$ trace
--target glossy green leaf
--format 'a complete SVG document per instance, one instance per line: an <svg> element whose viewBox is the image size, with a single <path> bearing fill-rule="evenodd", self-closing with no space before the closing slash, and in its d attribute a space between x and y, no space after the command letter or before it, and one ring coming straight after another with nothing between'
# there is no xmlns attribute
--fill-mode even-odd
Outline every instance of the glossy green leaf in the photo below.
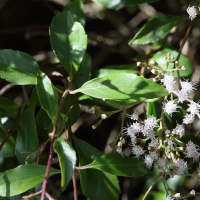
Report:
<svg viewBox="0 0 200 200"><path fill-rule="evenodd" d="M137 178L142 176L148 173L150 173L152 172L148 169L147 169L145 164L144 161L136 158L126 157L125 155L122 159L122 157L119 153L115 152L111 152L113 153L109 153L102 156L93 161L92 163L87 166L87 169L93 168L94 169L98 169L105 172L115 175L120 176L124 176Z"/></svg>
<svg viewBox="0 0 200 200"><path fill-rule="evenodd" d="M37 73L39 69L39 67L36 61L29 55L25 53L8 49L4 49L6 50L0 50L0 77L7 80L8 81L18 85L25 85L34 84L34 86L37 82Z"/></svg>
<svg viewBox="0 0 200 200"><path fill-rule="evenodd" d="M115 73L117 74L112 74L102 77L91 80L86 83L80 88L74 91L74 93L79 92L98 98L115 100L132 99L132 101L141 101L145 99L149 99L161 97L168 95L168 91L160 85L152 81L139 76L137 76L134 74L119 73L119 74Z"/></svg>
<svg viewBox="0 0 200 200"><path fill-rule="evenodd" d="M37 153L33 155L30 154L32 153L36 152L39 148L38 137L36 128L35 121L34 113L35 109L34 105L32 105L25 110L22 115L17 129L16 148L15 150L17 159L20 164L25 164L25 160L27 159L27 162L29 163L33 163L37 155ZM28 159L27 158L30 155L31 155Z"/></svg>
<svg viewBox="0 0 200 200"><path fill-rule="evenodd" d="M175 59L178 55L178 51L173 49L167 48L166 48L161 51L157 52L150 60L149 63L151 60L155 60L158 63L161 68L165 68L166 67L166 63L165 56L168 54L166 53L171 53L171 56L174 56ZM179 73L181 77L186 77L190 76L193 72L192 66L191 63L187 57L182 54L181 55L179 59L179 65L181 66L185 66L185 70L184 71L180 71ZM173 63L170 63L168 69L172 69L174 67ZM177 76L177 72L175 70L174 75L175 76ZM169 70L168 74L170 75L171 73Z"/></svg>
<svg viewBox="0 0 200 200"><path fill-rule="evenodd" d="M17 120L7 116L2 116L1 121L3 125L6 130L10 130L10 129L16 121ZM7 144L12 146L15 147L15 141L11 135L7 140L6 142ZM3 140L6 136L7 133L2 129L0 127L0 140Z"/></svg>
<svg viewBox="0 0 200 200"><path fill-rule="evenodd" d="M85 25L85 19L83 9L83 1L81 0L72 0L70 1L69 1L65 7L64 6L63 11L70 11L73 17L74 21L80 22L84 27Z"/></svg>
<svg viewBox="0 0 200 200"><path fill-rule="evenodd" d="M74 85L78 86L76 87L81 87L83 84L89 80L90 80L91 72L91 56L87 53L86 52L83 58L83 60L78 71L74 76L73 81Z"/></svg>
<svg viewBox="0 0 200 200"><path fill-rule="evenodd" d="M68 94L65 99L63 105L61 112L61 117L64 118L67 113L72 105L74 105L73 107L70 111L65 121L66 126L71 126L79 119L80 115L80 108L77 100L77 98L78 100L77 95L74 95ZM59 100L60 101L62 95L60 93L58 94ZM63 88L59 86L56 86L60 89L63 90Z"/></svg>
<svg viewBox="0 0 200 200"><path fill-rule="evenodd" d="M45 141L49 139L49 132L50 134L53 130L53 124L51 120L45 110L41 108L38 113L35 120L37 131L39 136L43 138L44 141L45 139ZM57 136L58 136L62 133L64 126L64 124L57 132ZM58 126L59 128L62 122L62 119L60 117L58 124Z"/></svg>
<svg viewBox="0 0 200 200"><path fill-rule="evenodd" d="M88 198L92 200L118 200L119 198L120 189L119 186L118 181L116 176L99 170L93 169L88 169L84 170L80 170L81 182L81 183L83 190L84 195ZM73 138L75 143L76 148L78 152L80 165L81 166L89 164L94 160L103 155L101 152L87 143L79 139L74 136Z"/></svg>
<svg viewBox="0 0 200 200"><path fill-rule="evenodd" d="M72 147L69 143L69 142L61 138L58 138L54 143L54 149L55 151L58 155L60 165L61 169L62 180L61 183L62 191L64 191L69 183L72 177L73 172L75 167L76 161L76 153Z"/></svg>
<svg viewBox="0 0 200 200"><path fill-rule="evenodd" d="M17 104L10 100L4 97L0 97L0 109L1 113L13 115L16 115L14 116L18 115L20 107L22 106L18 104Z"/></svg>
<svg viewBox="0 0 200 200"><path fill-rule="evenodd" d="M53 122L54 124L56 113L57 115L58 109L58 99L57 94L54 89L53 86L53 85L50 80L45 74L40 71L39 70L37 78L37 82L38 82L36 86L37 92L39 99L41 105L44 110L46 111Z"/></svg>
<svg viewBox="0 0 200 200"><path fill-rule="evenodd" d="M37 93L36 87L34 87L32 91L31 96L28 102L27 103L28 106L34 105L35 103L35 106L39 106L40 104Z"/></svg>
<svg viewBox="0 0 200 200"><path fill-rule="evenodd" d="M85 31L81 24L77 22L74 22L73 18L70 12L69 11L65 11L56 15L53 19L50 30L50 39L51 45L57 57L60 61L63 66L69 74L71 79L78 70L84 55L87 45L87 37L85 33Z"/></svg>
<svg viewBox="0 0 200 200"><path fill-rule="evenodd" d="M94 77L101 77L105 76L109 74L116 73L125 73L140 74L140 72L136 70L138 69L138 68L136 64L125 64L123 65L113 65L105 67L99 70L94 73Z"/></svg>
<svg viewBox="0 0 200 200"><path fill-rule="evenodd" d="M155 107L154 102L147 102L147 113L146 111L147 116L152 115L156 117L156 111Z"/></svg>
<svg viewBox="0 0 200 200"><path fill-rule="evenodd" d="M10 157L14 157L15 155L15 147L14 146L9 144L9 143L6 142L0 152L0 157L4 157L5 158Z"/></svg>
<svg viewBox="0 0 200 200"><path fill-rule="evenodd" d="M79 96L79 101L81 105L92 106L101 106L99 107L107 106L118 109L123 109L121 108L126 107L134 103L135 101L131 99L125 100L120 100L116 101L112 100L103 101L102 99L98 99L84 94Z"/></svg>
<svg viewBox="0 0 200 200"><path fill-rule="evenodd" d="M110 1L106 0L94 0L92 1L97 2L101 4L105 7L111 9L118 10L124 7L131 6L144 3L152 3L157 1L159 0L108 0Z"/></svg>
<svg viewBox="0 0 200 200"><path fill-rule="evenodd" d="M166 15L160 15L160 16L153 18L146 23L134 37L129 43L129 45L132 44L145 44L152 43L161 39L165 37L170 32L173 27L178 25L185 21L188 18L179 17L181 16L176 16L170 17Z"/></svg>
<svg viewBox="0 0 200 200"><path fill-rule="evenodd" d="M23 165L19 166L16 168L3 172L3 176L0 180L0 196L12 196L23 193L24 192L43 182L45 176L46 166L40 165L36 165L30 164L32 165ZM49 176L51 176L60 173L60 171L53 168L52 169L51 167Z"/></svg>

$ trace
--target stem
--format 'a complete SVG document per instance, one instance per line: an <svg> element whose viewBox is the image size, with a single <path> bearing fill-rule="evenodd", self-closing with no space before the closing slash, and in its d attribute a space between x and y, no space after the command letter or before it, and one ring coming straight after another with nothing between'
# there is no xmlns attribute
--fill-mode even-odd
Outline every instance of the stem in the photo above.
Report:
<svg viewBox="0 0 200 200"><path fill-rule="evenodd" d="M53 145L54 143L57 130L57 127L60 115L64 101L66 97L69 92L69 90L66 90L63 94L59 105L59 109L57 114L56 117L53 128L52 137L52 139L51 143L49 156L48 160L47 167L44 180L42 187L42 189L41 200L44 200L46 189L47 184L50 170L53 154Z"/></svg>
<svg viewBox="0 0 200 200"><path fill-rule="evenodd" d="M156 182L160 176L160 173L153 182L145 194L145 195L142 200L146 200L144 199L146 198L148 194L151 190Z"/></svg>
<svg viewBox="0 0 200 200"><path fill-rule="evenodd" d="M46 197L50 200L54 200L46 191L45 193Z"/></svg>
<svg viewBox="0 0 200 200"><path fill-rule="evenodd" d="M75 169L73 172L72 178L73 182L74 194L74 200L78 200L77 187L75 173Z"/></svg>
<svg viewBox="0 0 200 200"><path fill-rule="evenodd" d="M14 131L18 124L20 120L20 117L14 124L8 132L6 136L1 143L0 148L0 152L1 150L8 139L11 135L13 131Z"/></svg>

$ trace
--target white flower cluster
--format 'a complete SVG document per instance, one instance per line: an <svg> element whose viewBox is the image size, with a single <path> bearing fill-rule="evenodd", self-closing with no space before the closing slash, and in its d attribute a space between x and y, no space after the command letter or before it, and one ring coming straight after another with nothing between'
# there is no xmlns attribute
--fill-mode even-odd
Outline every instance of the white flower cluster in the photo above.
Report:
<svg viewBox="0 0 200 200"><path fill-rule="evenodd" d="M189 18L192 20L196 18L197 14L197 8L196 10L195 6L190 6L192 7L189 6L186 10L189 15ZM199 9L200 9L200 8L199 7Z"/></svg>

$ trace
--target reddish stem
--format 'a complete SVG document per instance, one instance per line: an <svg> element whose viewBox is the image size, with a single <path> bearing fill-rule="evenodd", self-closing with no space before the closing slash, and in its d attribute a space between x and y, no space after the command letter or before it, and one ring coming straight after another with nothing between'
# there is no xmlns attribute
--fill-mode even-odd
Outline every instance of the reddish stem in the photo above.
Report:
<svg viewBox="0 0 200 200"><path fill-rule="evenodd" d="M75 170L74 169L72 177L74 192L74 200L78 200L77 187L75 174Z"/></svg>
<svg viewBox="0 0 200 200"><path fill-rule="evenodd" d="M3 146L11 135L13 131L14 131L18 124L20 120L20 117L14 124L9 131L8 131L6 136L1 143L0 148L0 152L1 150L3 147Z"/></svg>
<svg viewBox="0 0 200 200"><path fill-rule="evenodd" d="M55 122L53 127L52 138L50 149L49 157L48 160L47 167L44 180L42 187L42 189L41 200L44 200L46 189L47 184L50 170L51 166L52 159L53 155L53 145L55 140L57 129L57 127L60 115L64 101L66 97L69 92L69 90L66 90L63 94L59 105L59 109L57 114L56 117Z"/></svg>

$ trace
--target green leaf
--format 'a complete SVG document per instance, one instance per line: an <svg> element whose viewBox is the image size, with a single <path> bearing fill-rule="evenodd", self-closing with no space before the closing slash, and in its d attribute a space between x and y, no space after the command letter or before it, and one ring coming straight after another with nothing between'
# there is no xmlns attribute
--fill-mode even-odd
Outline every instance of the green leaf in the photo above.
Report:
<svg viewBox="0 0 200 200"><path fill-rule="evenodd" d="M7 116L2 116L1 121L5 129L8 130L12 127L16 120L16 119L11 118ZM11 146L15 147L15 141L11 135L7 140L6 143ZM3 140L6 136L7 133L2 129L0 127L0 140Z"/></svg>
<svg viewBox="0 0 200 200"><path fill-rule="evenodd" d="M120 190L117 178L115 175L111 175L111 174L94 169L87 169L85 170L80 170L81 181L81 185L82 185L84 195L92 200L118 200L119 196ZM101 152L87 143L73 136L76 148L78 152L80 165L81 166L89 164L94 160L103 155Z"/></svg>
<svg viewBox="0 0 200 200"><path fill-rule="evenodd" d="M63 66L69 74L72 79L74 75L78 70L84 55L87 45L87 35L86 37L85 31L81 24L73 21L73 17L69 11L65 11L58 14L54 17L51 25L50 32L50 39L51 45L57 57L60 61Z"/></svg>
<svg viewBox="0 0 200 200"><path fill-rule="evenodd" d="M117 73L116 74L112 74L102 77L93 79L84 84L82 87L72 92L75 92L73 93L79 92L98 98L115 100L132 99L132 101L141 101L145 99L149 99L161 97L168 95L168 91L160 85L152 81L139 76L134 75L136 74Z"/></svg>
<svg viewBox="0 0 200 200"><path fill-rule="evenodd" d="M54 143L54 149L55 151L58 155L60 165L61 169L62 181L61 180L62 191L64 191L69 183L72 177L73 172L75 167L76 161L76 153L72 147L69 143L69 142L61 138L58 138Z"/></svg>
<svg viewBox="0 0 200 200"><path fill-rule="evenodd" d="M38 82L36 86L37 92L39 99L41 105L44 110L46 111L53 122L53 123L55 122L55 118L58 111L58 99L57 94L54 89L54 87L50 80L45 74L40 71L38 73L37 80Z"/></svg>
<svg viewBox="0 0 200 200"><path fill-rule="evenodd" d="M147 114L146 112L147 116L152 115L156 117L156 111L155 107L154 102L147 102Z"/></svg>
<svg viewBox="0 0 200 200"><path fill-rule="evenodd" d="M84 27L85 25L85 19L83 9L83 4L82 0L72 0L67 3L67 4L63 9L63 11L70 11L73 17L74 21L80 22Z"/></svg>
<svg viewBox="0 0 200 200"><path fill-rule="evenodd" d="M19 112L19 108L22 106L18 104L17 104L10 100L4 97L0 97L0 111L5 114L18 115Z"/></svg>
<svg viewBox="0 0 200 200"><path fill-rule="evenodd" d="M0 196L12 196L23 193L24 192L43 182L45 176L46 166L39 165L35 165L31 164L32 165L22 165L15 168L4 172L3 171L4 175L0 180ZM52 169L51 167L49 176L51 176L60 173L60 171L53 168Z"/></svg>
<svg viewBox="0 0 200 200"><path fill-rule="evenodd" d="M105 7L111 9L118 10L124 7L136 5L138 4L149 3L157 2L159 0L108 0L110 1L106 0L94 0L92 1L97 2L101 4Z"/></svg>
<svg viewBox="0 0 200 200"><path fill-rule="evenodd" d="M155 60L158 63L160 67L164 69L166 67L166 63L165 56L168 54L166 53L171 53L171 56L174 56L175 59L178 55L178 51L173 49L167 48L166 48L161 51L158 52L150 59L149 63L151 60ZM190 77L188 76L192 75L193 71L191 63L187 57L182 54L181 55L179 59L179 66L185 66L185 70L181 71L179 71L180 76L183 77ZM172 64L174 63L170 63L168 69L172 69L174 65ZM175 76L177 76L177 72L175 70L174 75ZM170 70L169 72L166 72L170 75L171 74Z"/></svg>
<svg viewBox="0 0 200 200"><path fill-rule="evenodd" d="M31 96L28 102L27 103L28 106L35 105L35 106L39 106L40 105L37 93L36 87L34 87L32 91Z"/></svg>
<svg viewBox="0 0 200 200"><path fill-rule="evenodd" d="M33 163L37 155L37 153L32 155L30 154L36 152L39 148L38 138L37 133L34 114L35 108L34 106L30 106L24 111L21 117L19 124L17 128L16 148L15 150L17 159L20 164L25 164L25 161L28 156L31 155L27 160L28 163Z"/></svg>
<svg viewBox="0 0 200 200"><path fill-rule="evenodd" d="M129 45L134 44L145 44L152 43L159 40L163 38L170 32L173 27L178 25L185 21L188 18L179 17L181 16L176 16L170 17L166 15L160 15L160 16L153 18L146 23L134 37L129 43Z"/></svg>
<svg viewBox="0 0 200 200"><path fill-rule="evenodd" d="M68 94L65 99L63 105L61 112L61 117L64 119L65 116L69 110L72 105L74 104L73 108L70 111L65 121L66 126L71 126L79 119L80 115L80 108L78 102L75 103L76 99L77 99L77 95L74 95ZM59 100L59 102L62 96L59 92L58 94ZM63 88L59 86L58 87L57 85L58 89L63 90Z"/></svg>
<svg viewBox="0 0 200 200"><path fill-rule="evenodd" d="M48 115L45 110L41 108L38 113L35 120L36 125L37 129L38 135L44 139L45 141L49 139L49 132L50 134L53 130L53 124L51 120ZM62 133L64 126L63 124L62 126L57 132L57 136L58 136ZM58 124L58 126L59 128L62 122L62 119L60 117Z"/></svg>
<svg viewBox="0 0 200 200"><path fill-rule="evenodd" d="M199 7L200 7L200 0L196 0L196 6Z"/></svg>
<svg viewBox="0 0 200 200"><path fill-rule="evenodd" d="M86 52L83 58L83 60L78 71L74 76L73 81L74 85L77 85L75 86L80 87L86 82L90 79L91 73L91 56L87 53Z"/></svg>
<svg viewBox="0 0 200 200"><path fill-rule="evenodd" d="M4 157L5 158L10 157L14 157L15 155L15 147L6 142L0 152L0 157Z"/></svg>
<svg viewBox="0 0 200 200"><path fill-rule="evenodd" d="M113 65L105 67L99 70L94 73L94 77L101 77L105 76L109 74L116 73L127 73L138 74L141 72L137 71L138 68L136 64L125 64L123 65Z"/></svg>
<svg viewBox="0 0 200 200"><path fill-rule="evenodd" d="M122 156L116 152L112 152L104 155L100 157L95 160L90 164L86 167L87 169L91 168L100 170L114 175L121 176L132 177L137 178L142 176L148 173L150 173L152 172L148 169L147 169L145 164L144 161L136 158L126 157L125 155L122 159Z"/></svg>
<svg viewBox="0 0 200 200"><path fill-rule="evenodd" d="M4 49L6 50L0 50L0 77L4 79L17 85L25 85L34 84L34 86L37 82L37 73L39 69L39 67L36 61L29 55L25 53L8 49Z"/></svg>

